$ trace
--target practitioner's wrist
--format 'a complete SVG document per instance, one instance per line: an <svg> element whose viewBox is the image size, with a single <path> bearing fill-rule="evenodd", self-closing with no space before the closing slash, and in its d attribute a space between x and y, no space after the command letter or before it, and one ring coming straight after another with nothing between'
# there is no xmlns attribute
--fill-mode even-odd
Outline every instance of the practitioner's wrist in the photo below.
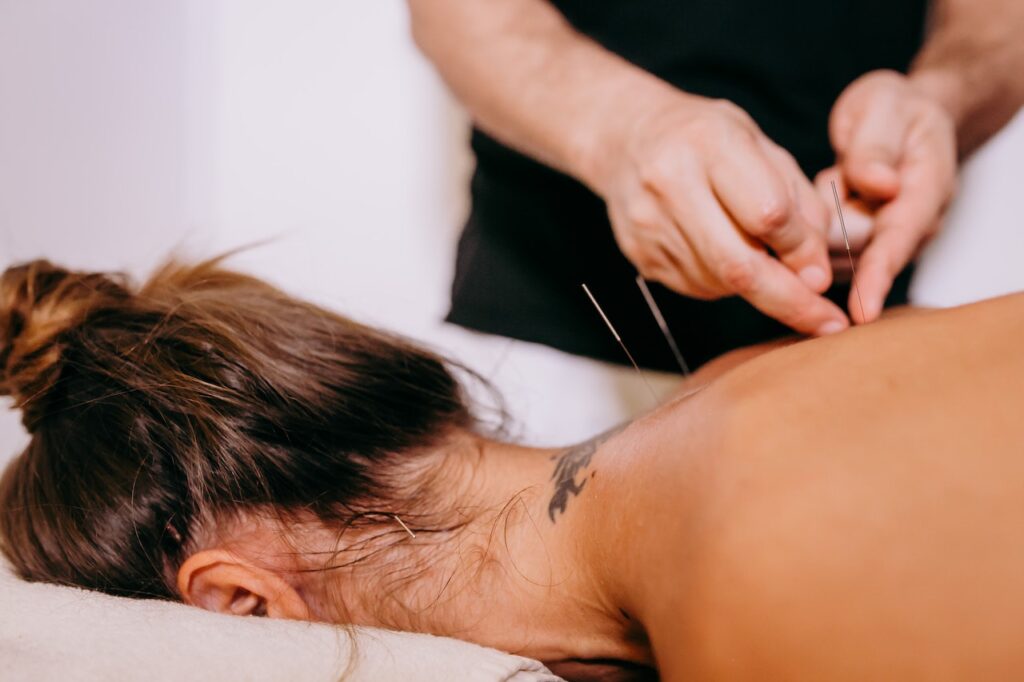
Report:
<svg viewBox="0 0 1024 682"><path fill-rule="evenodd" d="M966 94L968 85L960 72L952 69L931 67L916 70L908 76L909 83L915 91L936 103L951 117L955 127L959 132L968 114L967 99Z"/></svg>
<svg viewBox="0 0 1024 682"><path fill-rule="evenodd" d="M579 129L572 162L572 169L575 176L601 197L607 197L620 172L620 168L629 158L633 142L648 122L667 109L683 106L698 98L678 90L660 80L645 75L628 79L614 87L610 87L601 95L599 108L586 124Z"/></svg>

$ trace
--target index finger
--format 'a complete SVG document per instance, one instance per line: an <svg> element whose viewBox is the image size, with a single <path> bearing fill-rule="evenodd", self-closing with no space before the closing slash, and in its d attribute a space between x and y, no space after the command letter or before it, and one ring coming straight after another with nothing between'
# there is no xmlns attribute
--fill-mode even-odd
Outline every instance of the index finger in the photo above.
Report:
<svg viewBox="0 0 1024 682"><path fill-rule="evenodd" d="M773 249L781 261L795 273L814 291L824 291L830 283L831 273L823 231L810 225L800 207L795 189L790 187L790 169L776 164L752 139L742 142L735 142L731 148L709 167L709 177L714 191L724 208L744 231Z"/></svg>
<svg viewBox="0 0 1024 682"><path fill-rule="evenodd" d="M861 256L861 265L857 273L863 300L863 321L874 320L880 313L896 275L909 262L923 242L937 227L949 197L951 180L942 173L942 165L934 162L933 158L924 155L920 158L912 157L906 165L900 195L879 210L875 223L877 233Z"/></svg>
<svg viewBox="0 0 1024 682"><path fill-rule="evenodd" d="M665 198L678 225L688 225L688 233L700 258L728 292L742 297L762 312L803 334L822 335L838 332L848 326L848 320L842 310L832 302L808 288L795 274L761 248L747 240L722 208L715 196L708 189L690 194L690 200L684 204Z"/></svg>
<svg viewBox="0 0 1024 682"><path fill-rule="evenodd" d="M858 303L859 311L853 307L854 298L851 291L850 310L860 323L874 320L879 316L896 276L909 262L940 219L940 211L923 209L921 203L927 204L926 200L902 196L880 210L877 222L878 228L877 233L862 253L856 275L856 282L862 299Z"/></svg>

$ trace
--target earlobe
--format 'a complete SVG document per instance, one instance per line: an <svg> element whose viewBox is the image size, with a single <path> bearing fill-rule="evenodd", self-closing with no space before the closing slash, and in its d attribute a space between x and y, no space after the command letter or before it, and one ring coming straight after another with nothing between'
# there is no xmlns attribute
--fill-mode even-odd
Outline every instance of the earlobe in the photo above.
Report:
<svg viewBox="0 0 1024 682"><path fill-rule="evenodd" d="M268 569L252 565L236 555L221 549L200 551L188 558L179 570L177 578L178 590L184 602L214 612L237 615L265 615L270 617L303 620L311 620L309 608L293 586L276 573Z"/></svg>

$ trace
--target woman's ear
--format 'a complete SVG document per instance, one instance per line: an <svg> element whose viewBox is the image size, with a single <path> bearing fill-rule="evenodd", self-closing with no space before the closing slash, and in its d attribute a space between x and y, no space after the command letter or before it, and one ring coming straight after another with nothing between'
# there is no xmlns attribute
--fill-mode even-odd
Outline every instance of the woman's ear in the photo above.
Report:
<svg viewBox="0 0 1024 682"><path fill-rule="evenodd" d="M179 570L177 579L178 589L184 601L210 611L238 615L264 615L274 618L282 618L298 620L311 620L310 612L304 600L288 582L272 571L252 565L235 555L221 549L212 549L198 552L187 559Z"/></svg>

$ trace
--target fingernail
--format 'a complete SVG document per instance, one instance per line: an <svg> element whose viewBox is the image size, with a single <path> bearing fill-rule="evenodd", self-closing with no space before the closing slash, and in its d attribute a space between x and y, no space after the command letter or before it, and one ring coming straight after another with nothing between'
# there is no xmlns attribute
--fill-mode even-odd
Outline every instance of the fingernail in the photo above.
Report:
<svg viewBox="0 0 1024 682"><path fill-rule="evenodd" d="M875 319L879 316L880 312L874 304L869 303L861 307L862 324Z"/></svg>
<svg viewBox="0 0 1024 682"><path fill-rule="evenodd" d="M827 284L828 277L824 269L819 266L814 265L803 268L799 273L799 278L813 290L818 291L822 290Z"/></svg>
<svg viewBox="0 0 1024 682"><path fill-rule="evenodd" d="M833 320L823 324L817 331L817 336L826 336L838 333L844 329L845 325L841 322L837 320Z"/></svg>

